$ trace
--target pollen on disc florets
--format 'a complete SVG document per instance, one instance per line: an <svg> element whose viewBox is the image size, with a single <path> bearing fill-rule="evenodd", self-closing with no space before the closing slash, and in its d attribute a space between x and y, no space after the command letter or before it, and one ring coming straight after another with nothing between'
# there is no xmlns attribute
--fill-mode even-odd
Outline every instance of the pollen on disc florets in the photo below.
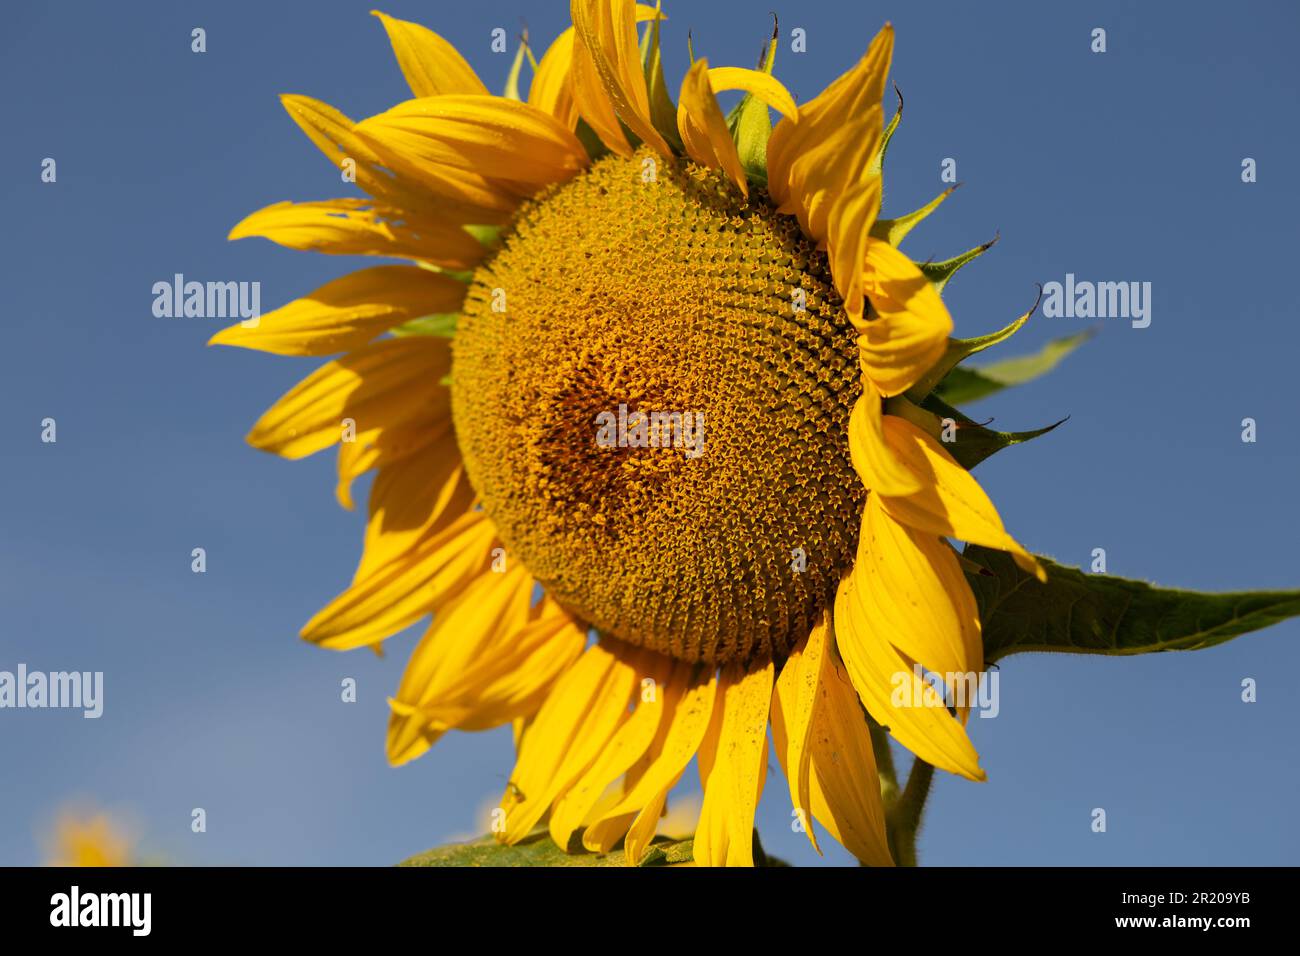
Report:
<svg viewBox="0 0 1300 956"><path fill-rule="evenodd" d="M507 547L561 604L606 634L686 660L719 663L783 655L807 634L853 556L865 492L848 456L848 416L859 391L855 335L830 281L828 264L791 218L778 215L756 190L748 200L719 174L685 162L672 163L644 149L631 159L606 156L580 176L525 203L494 256L475 273L454 344L452 388L454 422L471 481Z"/></svg>

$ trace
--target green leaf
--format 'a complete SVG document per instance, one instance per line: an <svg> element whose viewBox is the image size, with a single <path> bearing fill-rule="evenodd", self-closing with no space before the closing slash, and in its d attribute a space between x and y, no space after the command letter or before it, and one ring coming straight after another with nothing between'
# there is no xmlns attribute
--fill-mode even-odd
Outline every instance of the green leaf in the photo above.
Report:
<svg viewBox="0 0 1300 956"><path fill-rule="evenodd" d="M546 830L539 828L514 846L504 846L490 836L464 843L452 844L435 848L402 861L398 866L421 867L605 867L626 865L624 852L621 847L603 855L588 852L566 853L555 844ZM639 865L646 868L693 863L693 837L677 840L659 835L651 843ZM758 867L788 867L789 863L765 853L757 832L753 833L754 862Z"/></svg>
<svg viewBox="0 0 1300 956"><path fill-rule="evenodd" d="M1036 353L1004 360L984 366L970 367L955 367L940 381L935 390L937 395L950 404L964 404L993 394L1007 387L1024 384L1050 372L1069 354L1093 336L1096 330L1089 329L1082 332L1050 341Z"/></svg>
<svg viewBox="0 0 1300 956"><path fill-rule="evenodd" d="M1044 584L1019 569L1007 553L969 544L963 554L988 572L967 574L979 606L986 660L993 662L1014 653L1029 651L1122 655L1207 648L1300 614L1300 590L1209 593L1159 588L1145 582L1089 573L1039 557L1049 577Z"/></svg>
<svg viewBox="0 0 1300 956"><path fill-rule="evenodd" d="M400 866L454 867L458 866L487 867L589 867L625 866L625 856L620 848L602 856L591 853L566 853L557 846L546 831L542 830L532 834L514 846L501 845L491 836L468 842L435 848L403 861ZM657 837L640 865L646 867L688 862L692 860L692 838L676 841L663 837Z"/></svg>
<svg viewBox="0 0 1300 956"><path fill-rule="evenodd" d="M391 330L392 334L396 336L410 336L423 335L438 336L450 338L454 337L460 316L454 312L445 314L434 314L410 320Z"/></svg>

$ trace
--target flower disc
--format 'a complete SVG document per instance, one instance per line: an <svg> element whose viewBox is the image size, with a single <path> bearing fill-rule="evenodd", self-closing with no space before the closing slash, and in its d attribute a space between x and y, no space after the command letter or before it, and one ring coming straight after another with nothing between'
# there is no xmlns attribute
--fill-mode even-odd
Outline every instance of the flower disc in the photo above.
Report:
<svg viewBox="0 0 1300 956"><path fill-rule="evenodd" d="M453 417L469 476L504 543L559 602L603 632L684 660L720 663L782 655L807 633L851 562L866 493L849 460L848 417L860 391L855 334L832 287L826 258L756 190L748 200L719 174L687 163L673 164L643 149L630 160L612 155L525 205L501 240L501 249L475 273L454 344Z"/></svg>

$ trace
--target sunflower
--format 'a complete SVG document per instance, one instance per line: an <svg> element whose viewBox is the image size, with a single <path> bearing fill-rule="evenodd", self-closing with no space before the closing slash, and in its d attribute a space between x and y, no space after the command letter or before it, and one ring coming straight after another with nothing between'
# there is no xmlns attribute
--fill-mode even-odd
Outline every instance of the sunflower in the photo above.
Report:
<svg viewBox="0 0 1300 956"><path fill-rule="evenodd" d="M110 816L102 812L66 810L57 819L50 835L46 862L51 866L74 867L120 867L134 865L133 840Z"/></svg>
<svg viewBox="0 0 1300 956"><path fill-rule="evenodd" d="M813 819L865 864L893 864L867 714L920 760L975 781L985 777L965 729L969 706L900 706L899 682L915 684L911 701L935 697L923 674L972 675L984 669L978 611L950 538L1006 550L1040 577L1037 562L1007 534L991 502L907 393L932 385L953 329L935 277L896 248L903 235L943 199L896 221L879 217L886 128L882 104L894 37L886 24L856 65L803 106L774 78L775 33L757 69L715 66L693 56L674 107L659 62L660 12L625 0L571 0L572 22L536 64L526 100L518 92L523 46L503 96L494 96L450 43L424 27L378 13L414 97L360 123L305 95L282 98L290 117L368 197L274 204L243 219L230 238L260 236L290 248L404 259L347 275L211 342L291 355L339 355L288 392L251 429L250 444L293 460L338 445L338 501L350 509L353 479L374 470L363 551L353 582L304 626L303 638L332 650L372 647L432 613L392 700L386 754L395 766L420 756L447 731L513 726L518 758L499 806L497 839L514 844L544 823L561 848L606 852L622 842L631 863L645 854L673 787L696 757L704 792L693 852L698 865L753 865L753 820L766 777L769 726L794 807L815 847ZM617 441L598 441L599 423L617 419ZM728 115L716 97L729 90L743 96Z"/></svg>

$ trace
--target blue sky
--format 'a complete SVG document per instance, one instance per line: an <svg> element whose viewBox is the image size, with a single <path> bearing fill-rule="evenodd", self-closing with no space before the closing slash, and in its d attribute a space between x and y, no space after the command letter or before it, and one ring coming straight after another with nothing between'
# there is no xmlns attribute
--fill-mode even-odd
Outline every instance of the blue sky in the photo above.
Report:
<svg viewBox="0 0 1300 956"><path fill-rule="evenodd" d="M320 651L296 639L298 626L351 576L363 524L332 501L332 456L289 464L243 445L247 425L314 363L203 346L219 320L154 318L151 285L178 272L194 279L260 281L266 310L346 272L354 263L224 237L243 214L273 201L339 196L338 176L283 113L277 94L304 92L361 117L403 99L406 91L369 2L50 4L8 11L0 61L7 130L0 182L11 223L4 281L6 347L0 351L0 668L105 671L105 716L95 721L67 711L0 711L0 865L37 862L39 830L67 800L91 799L137 822L148 851L179 863L385 864L475 829L476 816L503 789L512 759L508 733L450 736L414 765L389 770L382 753L386 706L416 632L394 639L388 658ZM1300 439L1293 367L1300 340L1293 258L1297 240L1296 128L1298 8L1289 3L723 3L668 5L664 60L673 86L686 67L685 32L712 62L751 65L776 9L785 39L776 71L802 102L854 62L885 18L898 28L894 74L907 108L886 168L886 213L906 212L941 190L940 163L953 157L963 188L905 244L914 259L943 258L1000 233L1001 243L948 287L959 335L990 332L1027 308L1039 283L1078 279L1152 282L1152 325L1141 330L1115 319L1049 378L970 408L1007 429L1071 419L1048 438L1001 453L978 470L1009 527L1029 548L1077 565L1104 546L1112 573L1204 590L1299 587L1297 479ZM1287 864L1300 848L1295 672L1300 668L1300 621L1207 651L1129 659L1021 655L1003 663L999 717L973 723L989 782L939 779L919 850L929 864ZM516 32L523 13L535 40L547 44L566 21L565 3L391 3L386 12L427 23L459 46L491 87L503 84L510 58L489 51L492 28ZM801 865L820 862L790 824L785 782L773 771L757 821L767 848ZM1089 322L1038 316L1001 354L1020 354ZM1258 703L1240 702L1242 678L1258 680ZM357 678L359 701L340 702L342 678ZM208 572L190 573L192 548L207 549ZM807 31L807 53L790 53L789 30ZM1241 443L1242 418L1258 420L1258 442ZM192 808L207 810L207 833L190 833ZM1107 833L1090 832L1092 808L1107 809ZM1258 183L1241 182L1242 158L1258 161ZM190 52L192 28L207 30L207 53ZM57 183L39 181L44 157L57 159ZM57 444L39 441L45 417L57 419ZM1107 53L1089 51L1094 27L1107 30Z"/></svg>

